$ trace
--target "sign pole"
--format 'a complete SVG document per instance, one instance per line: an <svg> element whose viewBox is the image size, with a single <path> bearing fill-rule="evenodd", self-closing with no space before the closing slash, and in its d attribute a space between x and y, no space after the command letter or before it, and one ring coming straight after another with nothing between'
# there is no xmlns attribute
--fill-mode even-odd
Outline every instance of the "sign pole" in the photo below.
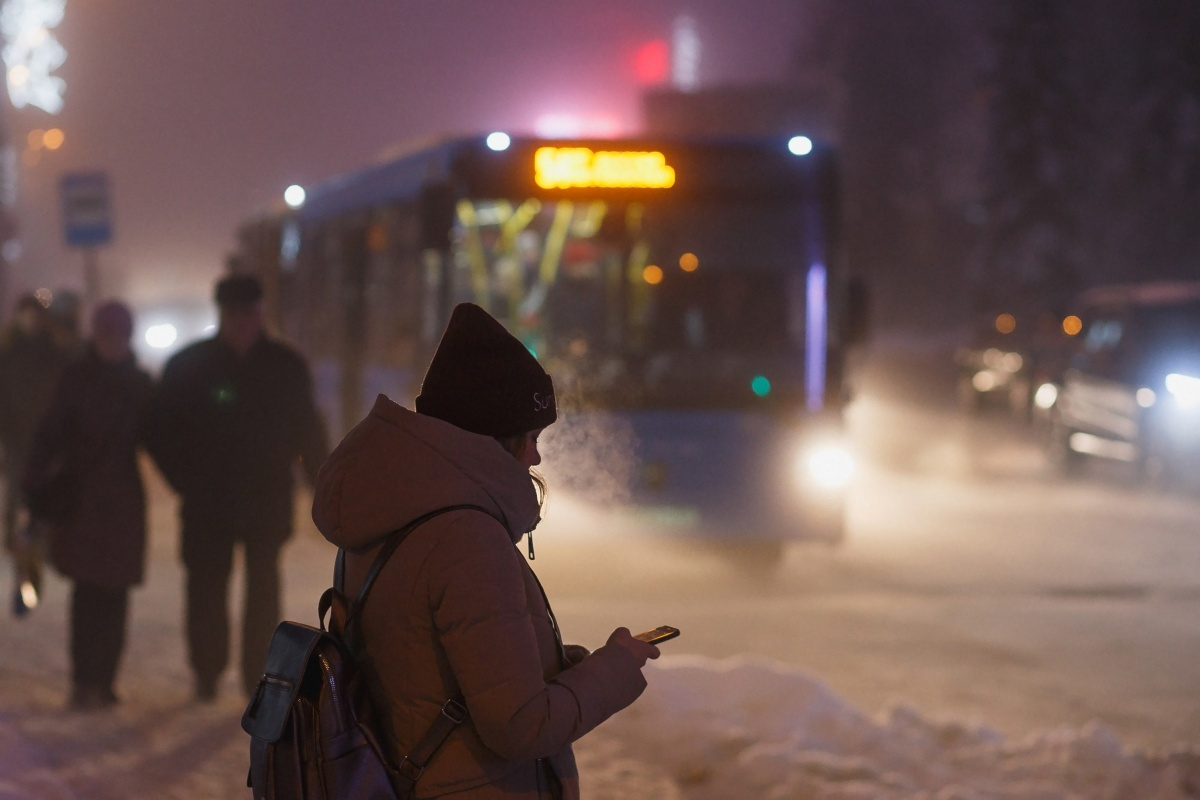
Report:
<svg viewBox="0 0 1200 800"><path fill-rule="evenodd" d="M99 301L99 276L97 250L96 246L88 246L83 248L84 306L88 315L94 309Z"/></svg>

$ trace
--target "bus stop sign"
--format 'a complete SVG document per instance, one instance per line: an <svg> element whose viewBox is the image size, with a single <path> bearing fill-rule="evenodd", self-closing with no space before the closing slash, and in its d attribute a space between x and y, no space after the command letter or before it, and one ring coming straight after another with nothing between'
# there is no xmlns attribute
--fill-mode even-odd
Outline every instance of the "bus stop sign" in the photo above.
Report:
<svg viewBox="0 0 1200 800"><path fill-rule="evenodd" d="M112 230L109 203L107 174L102 172L81 172L65 174L61 179L60 183L65 239L68 246L88 247L110 243L112 236Z"/></svg>

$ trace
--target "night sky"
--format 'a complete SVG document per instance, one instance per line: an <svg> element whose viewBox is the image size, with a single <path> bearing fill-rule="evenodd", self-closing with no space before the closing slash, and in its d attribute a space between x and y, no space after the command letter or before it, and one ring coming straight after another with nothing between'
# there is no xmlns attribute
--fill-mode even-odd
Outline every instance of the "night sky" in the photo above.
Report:
<svg viewBox="0 0 1200 800"><path fill-rule="evenodd" d="M59 126L66 132L65 146L22 166L17 210L23 251L13 270L7 297L41 286L82 288L82 254L64 246L57 190L59 177L70 170L104 170L110 177L116 239L100 251L101 293L142 304L185 296L207 296L212 279L219 274L239 220L276 202L286 185L311 183L363 165L397 143L423 136L497 129L531 131L540 115L570 113L614 120L624 132L637 133L640 121L635 54L647 41L669 39L672 21L683 12L695 18L703 46L698 78L705 85L777 80L786 73L800 22L796 0L607 0L603 4L552 0L228 0L67 0L66 17L54 33L68 51L67 62L56 72L67 81L64 110L55 118L33 107L7 111L7 134L20 152L31 129Z"/></svg>

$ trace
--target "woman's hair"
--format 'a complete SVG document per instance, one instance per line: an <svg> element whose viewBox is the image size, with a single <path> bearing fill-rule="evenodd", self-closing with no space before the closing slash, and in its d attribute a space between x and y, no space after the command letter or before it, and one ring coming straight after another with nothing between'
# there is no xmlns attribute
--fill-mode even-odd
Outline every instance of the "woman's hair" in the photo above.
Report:
<svg viewBox="0 0 1200 800"><path fill-rule="evenodd" d="M515 435L503 437L493 437L501 446L515 458L519 458L527 437L527 432ZM539 509L544 509L547 495L547 484L545 479L536 469L530 468L529 473L534 484L537 495Z"/></svg>

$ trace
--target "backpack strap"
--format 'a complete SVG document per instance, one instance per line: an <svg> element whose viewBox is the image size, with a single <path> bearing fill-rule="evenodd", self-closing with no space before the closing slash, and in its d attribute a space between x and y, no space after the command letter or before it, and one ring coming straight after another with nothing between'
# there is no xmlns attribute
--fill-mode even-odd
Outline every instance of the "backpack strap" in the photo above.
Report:
<svg viewBox="0 0 1200 800"><path fill-rule="evenodd" d="M354 610L361 609L376 579L392 555L409 533L432 518L449 512L461 510L477 510L497 520L507 529L507 525L483 506L472 504L461 504L433 510L411 521L390 535L374 561L360 589L354 604Z"/></svg>
<svg viewBox="0 0 1200 800"><path fill-rule="evenodd" d="M414 519L389 534L364 579L357 596L346 609L341 635L351 653L355 653L358 637L358 619L372 586L396 549L413 530L436 516L458 510L477 510L497 520L508 530L506 522L484 507L473 504L461 504L436 509ZM319 604L319 617L323 629L325 616L332 607L335 594L344 594L345 564L345 550L339 547L335 560L333 591L327 591L321 598Z"/></svg>
<svg viewBox="0 0 1200 800"><path fill-rule="evenodd" d="M423 737L415 744L411 752L402 759L396 770L398 774L397 782L404 781L409 792L419 778L433 756L457 725L466 719L469 711L464 704L464 699L461 694L456 697L447 700L437 718L433 721Z"/></svg>
<svg viewBox="0 0 1200 800"><path fill-rule="evenodd" d="M421 738L395 768L393 780L408 796L430 760L453 731L469 715L462 693L445 701L439 714ZM355 645L358 639L359 617L371 588L393 553L410 533L428 520L445 513L460 510L477 510L494 518L507 529L507 523L483 507L471 503L440 508L416 518L390 534L374 560L355 599L350 603L345 613L341 636L351 654L355 653ZM344 587L345 553L340 547L335 560L334 587L323 594L319 604L319 616L323 629L325 615L329 612L336 598L342 596Z"/></svg>

